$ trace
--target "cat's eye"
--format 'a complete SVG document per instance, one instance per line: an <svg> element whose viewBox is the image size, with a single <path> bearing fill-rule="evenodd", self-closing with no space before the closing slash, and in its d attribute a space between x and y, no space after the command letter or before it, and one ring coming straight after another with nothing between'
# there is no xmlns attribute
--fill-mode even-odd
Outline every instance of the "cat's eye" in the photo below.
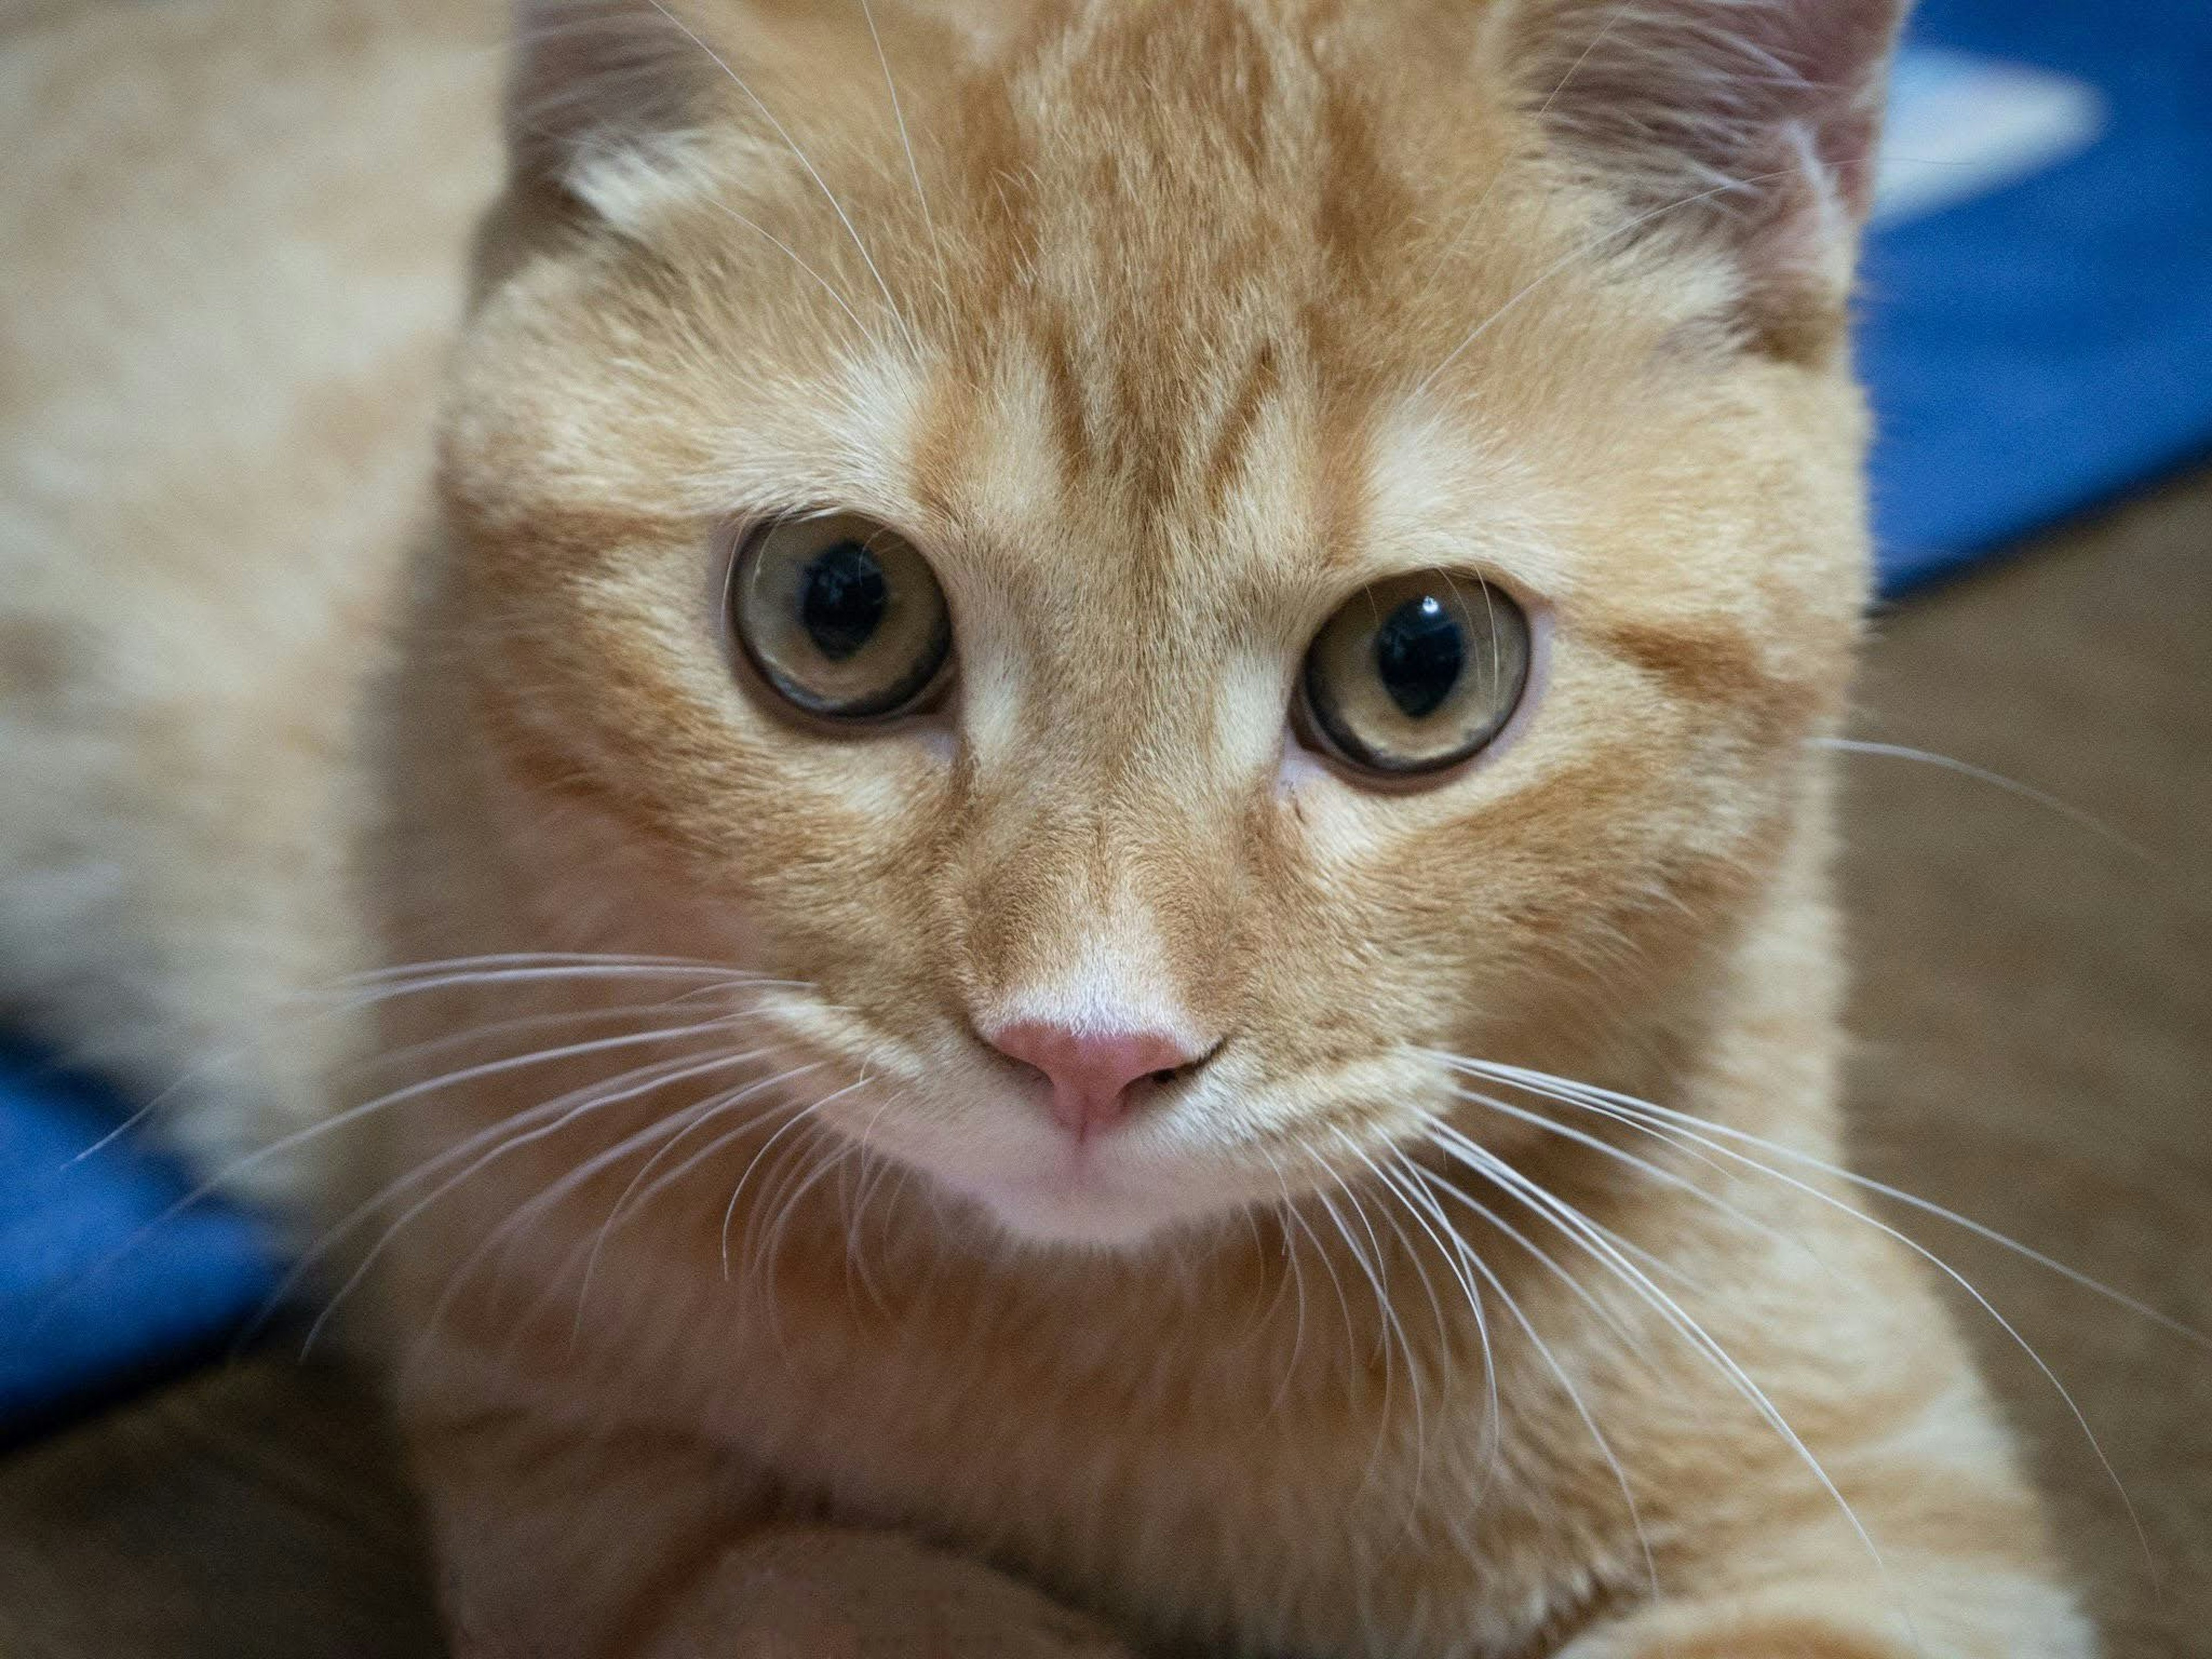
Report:
<svg viewBox="0 0 2212 1659"><path fill-rule="evenodd" d="M1530 627L1524 611L1508 594L1477 576L1427 570L1384 580L1358 594L1332 618L1310 646L1303 675L1303 725L1310 738L1352 766L1378 775L1404 776L1437 772L1466 761L1493 741L1510 720L1526 690L1531 656Z"/></svg>
<svg viewBox="0 0 2212 1659"><path fill-rule="evenodd" d="M728 595L731 626L749 661L774 690L809 714L837 720L878 720L911 711L924 702L942 680L952 651L951 621L944 594L927 562L906 538L870 519L842 514L774 520L751 531L732 563Z"/></svg>

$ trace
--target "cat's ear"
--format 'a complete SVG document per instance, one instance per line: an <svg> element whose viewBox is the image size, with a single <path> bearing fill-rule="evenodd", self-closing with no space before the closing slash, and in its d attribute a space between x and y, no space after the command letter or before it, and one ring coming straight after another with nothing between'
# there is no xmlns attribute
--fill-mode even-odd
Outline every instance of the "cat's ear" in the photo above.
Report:
<svg viewBox="0 0 2212 1659"><path fill-rule="evenodd" d="M1741 265L1748 321L1778 346L1832 333L1846 298L1858 232L1870 207L1886 75L1905 0L1514 0L1500 16L1509 74L1553 145L1620 198L1651 234L1721 239Z"/></svg>
<svg viewBox="0 0 2212 1659"><path fill-rule="evenodd" d="M776 122L748 83L758 83L773 103L818 112L845 100L864 107L880 100L893 64L909 75L943 63L972 66L1002 52L1030 26L1043 0L514 0L517 34L506 112L512 174L518 185L593 197L595 184L620 196L619 179L642 176L622 162L720 117Z"/></svg>
<svg viewBox="0 0 2212 1659"><path fill-rule="evenodd" d="M714 70L708 47L684 15L681 0L515 0L515 47L507 100L507 127L513 177L523 187L566 191L591 164L680 131L696 116L704 80Z"/></svg>

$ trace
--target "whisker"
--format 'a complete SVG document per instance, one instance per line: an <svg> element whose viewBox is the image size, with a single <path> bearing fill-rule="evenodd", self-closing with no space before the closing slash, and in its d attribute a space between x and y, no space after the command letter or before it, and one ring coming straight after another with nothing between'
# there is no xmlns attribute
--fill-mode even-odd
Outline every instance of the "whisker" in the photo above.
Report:
<svg viewBox="0 0 2212 1659"><path fill-rule="evenodd" d="M1357 1333L1358 1323L1352 1312L1350 1301L1325 1243L1294 1202L1287 1212L1292 1223L1301 1230L1313 1246L1331 1283L1339 1303L1343 1330L1348 1340Z"/></svg>
<svg viewBox="0 0 2212 1659"><path fill-rule="evenodd" d="M602 1090L639 1081L663 1082L692 1063L689 1057L674 1057L639 1066L566 1093L501 1118L430 1157L384 1186L310 1241L245 1330L248 1339L310 1277L321 1261L356 1229L411 1188L525 1129L569 1112Z"/></svg>
<svg viewBox="0 0 2212 1659"><path fill-rule="evenodd" d="M642 1211L659 1195L681 1183L690 1173L755 1129L760 1119L756 1115L714 1139L653 1182L632 1200L623 1200L632 1212ZM714 1115L718 1116L750 1098L822 1067L827 1062L814 1062L772 1077L735 1092L716 1107ZM688 1126L685 1133L705 1126L703 1121Z"/></svg>
<svg viewBox="0 0 2212 1659"><path fill-rule="evenodd" d="M1893 743L1830 736L1808 738L1809 746L1853 755L1913 761L1976 781L2052 811L2160 873L2170 876L2178 875L2172 864L2099 817L2057 795L1985 768L1936 752Z"/></svg>
<svg viewBox="0 0 2212 1659"><path fill-rule="evenodd" d="M1881 1232L1922 1258L1969 1296L2033 1364L2059 1397L2077 1425L2118 1498L2136 1534L2147 1571L2155 1584L2160 1576L2147 1533L2128 1490L2074 1396L2040 1353L1978 1288L1949 1263L1901 1231L1797 1178L1687 1129L1672 1128L1666 1132L1697 1141ZM1555 1094L1552 1097L1597 1112L1620 1115L1628 1121L1625 1109L1595 1106Z"/></svg>
<svg viewBox="0 0 2212 1659"><path fill-rule="evenodd" d="M1413 394L1417 398L1425 392L1486 333L1557 276L1651 221L1723 195L1735 192L1759 184L1796 176L1794 169L1784 169L1727 182L1640 213L1576 246L1545 267L1474 328L1450 353L1413 386Z"/></svg>
<svg viewBox="0 0 2212 1659"><path fill-rule="evenodd" d="M649 4L696 46L734 84L775 131L815 184L845 229L878 289L894 320L898 324L915 359L923 356L917 336L895 300L889 287L849 216L815 167L776 116L725 58L659 0L647 0Z"/></svg>
<svg viewBox="0 0 2212 1659"><path fill-rule="evenodd" d="M1291 1230L1291 1213L1296 1202L1279 1161L1270 1153L1261 1153L1275 1175L1283 1194L1283 1204L1275 1214L1295 1292L1296 1321L1291 1357L1271 1402L1270 1414L1280 1408L1297 1373L1304 1344L1307 1322L1306 1290L1303 1269L1297 1253L1297 1237Z"/></svg>
<svg viewBox="0 0 2212 1659"><path fill-rule="evenodd" d="M833 1142L833 1155L816 1160L815 1167L773 1207L771 1218L758 1226L762 1244L755 1256L757 1277L769 1293L766 1298L774 1319L777 1299L772 1295L774 1265L790 1224L806 1195L834 1171L842 1170L858 1143L832 1135L817 1118L811 1118L807 1125L811 1140L794 1144L795 1163L811 1154L808 1150L826 1138ZM757 1214L748 1225L749 1235L761 1220Z"/></svg>
<svg viewBox="0 0 2212 1659"><path fill-rule="evenodd" d="M702 198L708 205L738 224L757 233L793 261L801 271L814 281L859 331L861 338L872 343L878 340L877 331L860 318L844 294L818 270L770 230L714 196Z"/></svg>
<svg viewBox="0 0 2212 1659"><path fill-rule="evenodd" d="M896 1314L870 1266L864 1231L869 1200L878 1192L888 1193L879 1215L874 1218L874 1229L878 1241L894 1238L894 1225L910 1170L895 1158L873 1150L864 1141L856 1142L869 1173L864 1177L848 1218L848 1294L851 1278L856 1275L872 1306L888 1319Z"/></svg>
<svg viewBox="0 0 2212 1659"><path fill-rule="evenodd" d="M1838 1509L1894 1595L1896 1582L1878 1545L1824 1467L1758 1383L1701 1325L1604 1238L1601 1232L1577 1208L1494 1154L1461 1137L1456 1150L1462 1162L1547 1218L1645 1296L1650 1304L1717 1369L1794 1452ZM1898 1598L1897 1611L1911 1633L1915 1650L1925 1650L1907 1607Z"/></svg>
<svg viewBox="0 0 2212 1659"><path fill-rule="evenodd" d="M695 162L685 169L692 176L696 200L762 238L782 254L805 276L815 283L854 325L860 339L873 344L880 340L876 330L862 319L841 289L775 233L722 199L716 180L706 167ZM613 143L587 140L575 146L579 151L618 161L627 153ZM672 167L672 161L664 156L661 165ZM522 635L523 629L509 629L511 636Z"/></svg>
<svg viewBox="0 0 2212 1659"><path fill-rule="evenodd" d="M596 1269L623 1203L635 1188L641 1176L678 1140L737 1101L757 1093L763 1085L756 1084L714 1094L659 1121L583 1164L516 1212L501 1228L511 1227L528 1212L547 1211L600 1173L635 1152L659 1142L593 1236L584 1264L570 1335L572 1349L579 1340ZM768 1051L756 1050L731 1057L726 1065L750 1064Z"/></svg>
<svg viewBox="0 0 2212 1659"><path fill-rule="evenodd" d="M1533 124L1540 127L1591 58L1638 0L1622 0L1562 75L1534 114ZM1431 292L1453 255L1457 252L1511 169L1502 166L1494 173L1480 196L1462 216L1461 226L1440 252L1421 285L1424 296Z"/></svg>
<svg viewBox="0 0 2212 1659"><path fill-rule="evenodd" d="M488 1062L417 1083L350 1108L287 1133L234 1160L191 1188L136 1231L118 1248L91 1266L33 1322L33 1326L52 1316L61 1299L112 1269L163 1226L216 1193L246 1170L356 1123L366 1117L453 1086L533 1065L550 1064L615 1049L674 1040L714 1030L726 1022L716 1021L671 1030L626 1034Z"/></svg>
<svg viewBox="0 0 2212 1659"><path fill-rule="evenodd" d="M787 1147L766 1190L767 1197L749 1216L739 1248L746 1261L746 1279L756 1283L767 1316L770 1337L780 1351L787 1352L780 1297L774 1277L775 1265L787 1224L807 1194L836 1171L842 1170L855 1143L831 1134L811 1110L800 1115L807 1134ZM824 1138L832 1141L832 1155L822 1158L815 1151ZM799 1174L811 1161L811 1169Z"/></svg>
<svg viewBox="0 0 2212 1659"><path fill-rule="evenodd" d="M1423 1232L1437 1245L1443 1263L1466 1296L1475 1326L1484 1367L1486 1395L1485 1437L1490 1442L1490 1472L1485 1482L1495 1477L1498 1455L1502 1449L1502 1407L1486 1310L1474 1279L1468 1276L1460 1257L1465 1245L1431 1203L1427 1206L1443 1229L1440 1233L1401 1176L1395 1176L1370 1158L1364 1159L1388 1191L1398 1197ZM1407 1162L1402 1153L1393 1153L1393 1168ZM1432 1287L1430 1293L1432 1304L1437 1304ZM1441 1304L1436 1306L1441 1322Z"/></svg>
<svg viewBox="0 0 2212 1659"><path fill-rule="evenodd" d="M656 1158L676 1139L680 1138L731 1097L727 1093L709 1097L661 1119L582 1164L515 1212L499 1229L502 1233L531 1216L547 1214L573 1192L578 1191L599 1174L659 1141L651 1157ZM580 1344L591 1289L609 1227L604 1224L594 1236L580 1285L569 1337L572 1352ZM757 1052L732 1058L730 1064L750 1063L760 1056Z"/></svg>
<svg viewBox="0 0 2212 1659"><path fill-rule="evenodd" d="M1670 1170L1605 1140L1481 1092L1453 1086L1454 1097L1487 1106L1508 1117L1559 1135L1633 1169L1653 1180L1690 1196L1778 1247L1811 1255L1808 1245L1747 1214L1743 1210ZM1641 1254L1635 1247L1618 1239L1615 1243L1628 1254Z"/></svg>
<svg viewBox="0 0 2212 1659"><path fill-rule="evenodd" d="M897 1103L896 1097L887 1097L855 1139L864 1150L872 1150L874 1144L874 1133L882 1119ZM895 1160L878 1153L871 1168L871 1178L862 1186L855 1204L864 1205L872 1187L884 1178L880 1171L887 1171L897 1166Z"/></svg>
<svg viewBox="0 0 2212 1659"><path fill-rule="evenodd" d="M1536 1093L1565 1089L1576 1097L1590 1099L1691 1127L1741 1144L1756 1146L1782 1158L1944 1221L2038 1265L2076 1285L2148 1321L2200 1349L2212 1353L2212 1337L1995 1229L1918 1195L1802 1152L1721 1123L1594 1085L1497 1062L1473 1062L1457 1056L1462 1065L1475 1066L1495 1080L1528 1087Z"/></svg>
<svg viewBox="0 0 2212 1659"><path fill-rule="evenodd" d="M702 1151L702 1156L687 1161L631 1202L659 1161L689 1135L769 1090L781 1086L821 1067L819 1061L783 1072L726 1093L709 1101L647 1160L617 1200L594 1240L577 1297L580 1319L604 1246L626 1215L643 1209L657 1194L673 1185L733 1136L726 1136ZM748 1060L762 1057L768 1050L757 1050L744 1057Z"/></svg>
<svg viewBox="0 0 2212 1659"><path fill-rule="evenodd" d="M450 1176L402 1213L368 1250L308 1331L305 1346L310 1346L342 1302L360 1285L404 1229L440 1200L517 1150L551 1137L586 1116L696 1076L706 1074L736 1062L732 1056L714 1056L684 1069L630 1083L611 1092L580 1091L586 1097L550 1123L538 1125L502 1140L456 1175Z"/></svg>
<svg viewBox="0 0 2212 1659"><path fill-rule="evenodd" d="M1369 1283L1376 1298L1376 1351L1379 1352L1384 1368L1382 1406L1377 1415L1376 1442L1362 1483L1363 1488L1375 1477L1389 1434L1396 1370L1392 1354L1392 1336L1404 1347L1409 1366L1413 1358L1377 1266L1369 1261L1326 1188L1316 1188L1314 1194L1336 1228L1353 1261ZM1421 1406L1418 1380L1408 1378L1414 1401L1417 1437L1420 1435ZM1423 1440L1416 1438L1416 1487L1419 1483ZM1335 1176L1338 1188L1350 1200L1350 1190Z"/></svg>
<svg viewBox="0 0 2212 1659"><path fill-rule="evenodd" d="M1480 1290L1463 1263L1469 1249L1426 1190L1377 1169L1378 1176L1419 1226L1437 1246L1446 1267L1462 1289L1474 1319L1484 1370L1484 1419L1481 1431L1483 1475L1468 1500L1471 1507L1480 1507L1502 1471L1504 1447L1503 1405L1487 1310ZM1393 1153L1393 1166L1408 1162L1402 1153Z"/></svg>
<svg viewBox="0 0 2212 1659"><path fill-rule="evenodd" d="M306 1027L362 1012L394 997L416 994L464 983L507 982L516 978L543 978L547 969L514 974L442 970L446 964L411 964L345 977L282 998L266 1012L270 1018L287 1017L287 1010L305 1006L296 1023ZM230 1047L189 1065L174 1079L100 1137L71 1157L65 1167L73 1167L97 1155L141 1127L185 1088L258 1050L265 1038ZM642 972L696 975L709 971L726 983L798 988L801 982L769 980L730 969L677 963L653 964L647 960L611 959L606 966L585 965L594 959L570 957L552 976L568 978ZM365 994L331 1002L331 994L349 988L362 988ZM512 953L505 957L455 958L453 962L524 960Z"/></svg>
<svg viewBox="0 0 2212 1659"><path fill-rule="evenodd" d="M732 1274L729 1234L744 1188L754 1169L782 1137L833 1103L866 1087L871 1079L864 1074L859 1081L818 1100L796 1113L788 1121L775 1131L752 1159L732 1189L724 1216L720 1237L721 1261L726 1283Z"/></svg>
<svg viewBox="0 0 2212 1659"><path fill-rule="evenodd" d="M1272 1210L1272 1205L1248 1204L1238 1211L1251 1243L1257 1279L1252 1300L1255 1311L1243 1328L1240 1345L1261 1341L1274 1328L1274 1318L1290 1289L1289 1273L1273 1271L1273 1258L1261 1224L1261 1210ZM1272 1285L1272 1293L1262 1298L1259 1292Z"/></svg>
<svg viewBox="0 0 2212 1659"><path fill-rule="evenodd" d="M495 1254L501 1255L501 1273L506 1273L512 1246L526 1230L603 1172L681 1128L712 1103L710 1099L664 1115L587 1158L521 1204L475 1245L449 1276L417 1341L425 1346L443 1322L448 1309L479 1266ZM564 1279L577 1253L574 1249L520 1322L518 1330L526 1330L543 1310L547 1298ZM578 1315L571 1331L571 1352L580 1338L583 1310L580 1295ZM732 1056L725 1064L739 1064L751 1056ZM456 1179L457 1183L476 1171L472 1170ZM659 1086L681 1079L667 1079Z"/></svg>
<svg viewBox="0 0 2212 1659"><path fill-rule="evenodd" d="M1413 1398L1415 1466L1407 1503L1407 1524L1410 1528L1416 1521L1425 1472L1427 1442L1421 1358L1412 1342L1394 1300L1385 1304L1386 1317L1404 1355L1409 1389ZM1386 1197L1382 1215L1424 1288L1443 1331L1442 1307L1413 1241L1398 1221ZM1371 1241L1375 1237L1361 1197L1346 1183L1345 1190ZM1378 1240L1375 1243L1379 1270L1383 1251ZM1439 1376L1449 1377L1449 1365L1439 1363ZM1447 1346L1450 1339L1447 1330L1441 1340ZM1386 1196L1390 1190L1386 1181L1381 1190ZM1440 1360L1449 1358L1440 1350Z"/></svg>
<svg viewBox="0 0 2212 1659"><path fill-rule="evenodd" d="M1419 1275L1436 1321L1440 1341L1449 1346L1452 1334L1432 1282L1423 1266L1418 1248L1397 1222L1392 1211L1387 1204L1384 1210L1385 1218L1394 1229L1408 1261ZM1355 1159L1360 1163L1388 1192L1394 1190L1386 1174L1370 1156L1342 1128L1331 1126L1333 1135Z"/></svg>
<svg viewBox="0 0 2212 1659"><path fill-rule="evenodd" d="M1577 1416L1616 1480L1643 1555L1648 1582L1655 1601L1660 1593L1653 1548L1626 1470L1564 1364L1492 1267L1451 1228L1442 1210L1430 1200L1432 1211L1455 1244L1461 1261L1480 1276L1508 1310L1565 1393ZM1406 1170L1425 1187L1441 1179L1411 1161L1401 1159ZM1502 1442L1502 1416L1498 1431Z"/></svg>
<svg viewBox="0 0 2212 1659"><path fill-rule="evenodd" d="M896 1097L888 1097L854 1141L860 1150L863 1173L858 1193L847 1218L847 1268L848 1283L856 1271L877 1310L888 1314L890 1310L868 1267L866 1249L860 1246L862 1219L871 1196L891 1173L903 1177L905 1167L892 1158L873 1152L873 1135L884 1115L897 1103ZM887 1208L883 1220L886 1235L891 1215L895 1213L896 1191L895 1188L891 1207Z"/></svg>
<svg viewBox="0 0 2212 1659"><path fill-rule="evenodd" d="M1611 1308L1557 1259L1498 1212L1434 1170L1421 1170L1429 1186L1450 1196L1493 1229L1520 1246L1565 1285L1606 1328L1618 1337L1630 1355L1646 1368L1656 1370L1655 1363L1644 1349L1638 1334ZM1458 1157L1453 1147L1446 1144L1433 1141L1449 1156ZM1620 1240L1609 1237L1609 1240L1618 1247Z"/></svg>
<svg viewBox="0 0 2212 1659"><path fill-rule="evenodd" d="M487 1022L433 1038L374 1054L344 1068L346 1073L408 1072L416 1069L419 1062L459 1049L523 1033L592 1022L621 1021L634 1028L641 1019L684 1011L703 994L699 990L656 1003L645 1005L619 1003L586 1008L519 1015ZM705 991L719 994L724 988L709 986Z"/></svg>
<svg viewBox="0 0 2212 1659"><path fill-rule="evenodd" d="M555 966L622 966L693 969L753 977L741 970L699 958L647 954L538 951L495 952L389 964L341 976L333 983L339 986L376 983L434 973Z"/></svg>
<svg viewBox="0 0 2212 1659"><path fill-rule="evenodd" d="M945 252L919 171L918 161L891 70L870 0L858 0L881 69L892 114L908 164L908 172L938 269L938 283L940 299L949 312L951 307Z"/></svg>
<svg viewBox="0 0 2212 1659"><path fill-rule="evenodd" d="M1372 1261L1360 1248L1333 1198L1332 1192L1341 1193L1348 1200L1352 1195L1342 1176L1332 1171L1328 1186L1316 1189L1313 1198L1323 1207L1363 1276L1367 1279L1374 1294L1378 1317L1375 1340L1370 1353L1382 1359L1386 1369L1386 1398L1391 1360L1388 1344L1389 1296L1386 1275L1380 1272L1380 1242L1363 1216L1361 1224L1378 1256Z"/></svg>

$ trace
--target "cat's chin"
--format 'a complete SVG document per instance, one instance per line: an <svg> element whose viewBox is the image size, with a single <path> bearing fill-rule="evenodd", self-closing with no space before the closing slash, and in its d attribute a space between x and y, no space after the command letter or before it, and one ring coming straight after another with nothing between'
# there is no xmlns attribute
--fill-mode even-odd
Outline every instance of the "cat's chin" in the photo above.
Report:
<svg viewBox="0 0 2212 1659"><path fill-rule="evenodd" d="M1120 1252L1136 1250L1214 1206L1193 1201L1192 1194L1145 1188L1085 1174L1013 1177L996 1182L963 1183L966 1196L977 1205L1006 1236L1024 1245Z"/></svg>

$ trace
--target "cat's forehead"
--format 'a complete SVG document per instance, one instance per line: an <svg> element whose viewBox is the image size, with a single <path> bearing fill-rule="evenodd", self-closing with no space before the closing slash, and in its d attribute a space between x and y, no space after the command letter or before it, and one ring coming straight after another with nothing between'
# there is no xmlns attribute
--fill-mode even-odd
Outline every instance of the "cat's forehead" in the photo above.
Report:
<svg viewBox="0 0 2212 1659"><path fill-rule="evenodd" d="M991 374L978 382L948 374L900 398L906 417L885 430L893 462L884 478L918 523L940 535L957 575L1012 579L1034 605L1074 610L1153 635L1279 619L1294 631L1349 591L1400 571L1426 567L1484 570L1547 592L1567 575L1545 499L1511 445L1480 431L1441 400L1406 392L1354 401L1335 398L1319 368L1263 332L1248 343L1244 360L1185 378L1153 427L1112 401L1115 374L1088 384L1048 348L1014 336L1003 340ZM903 376L889 361L878 366L888 387Z"/></svg>
<svg viewBox="0 0 2212 1659"><path fill-rule="evenodd" d="M590 174L584 192L624 239L505 306L550 386L592 388L588 467L568 459L584 437L570 411L550 408L534 471L558 490L732 519L796 509L872 512L918 539L972 600L1038 642L1141 633L1150 650L1240 629L1285 655L1366 580L1425 567L1500 575L1540 598L1562 599L1571 581L1631 605L1632 580L1719 599L1748 580L1740 525L1748 508L1750 426L1724 375L1677 347L1714 298L1695 264L1669 261L1662 278L1598 259L1584 203L1527 155L1510 111L1474 100L1466 40L1363 56L1354 23L1318 32L1221 0L1089 9L1018 57L933 81L908 73L902 121L872 105L809 107L789 80L758 83L788 123L732 122Z"/></svg>
<svg viewBox="0 0 2212 1659"><path fill-rule="evenodd" d="M1009 572L1032 565L1066 585L1094 577L1115 594L1115 616L1148 601L1194 619L1210 596L1232 607L1254 589L1334 589L1423 556L1436 563L1490 563L1452 530L1529 513L1515 445L1480 438L1445 385L1428 386L1477 308L1516 289L1542 263L1516 191L1488 191L1511 145L1477 118L1455 122L1453 165L1438 167L1415 93L1465 92L1465 76L1410 72L1400 38L1386 74L1349 46L1231 3L1086 9L1015 65L996 64L912 113L913 132L878 132L885 166L853 176L857 234L801 189L786 234L824 267L864 252L866 281L904 313L896 331L867 352L835 354L840 409L892 411L873 425L894 500L933 528ZM715 225L817 308L835 303L821 283L761 246L746 225ZM909 199L896 143L919 145ZM1448 222L1454 208L1479 210L1478 235Z"/></svg>

